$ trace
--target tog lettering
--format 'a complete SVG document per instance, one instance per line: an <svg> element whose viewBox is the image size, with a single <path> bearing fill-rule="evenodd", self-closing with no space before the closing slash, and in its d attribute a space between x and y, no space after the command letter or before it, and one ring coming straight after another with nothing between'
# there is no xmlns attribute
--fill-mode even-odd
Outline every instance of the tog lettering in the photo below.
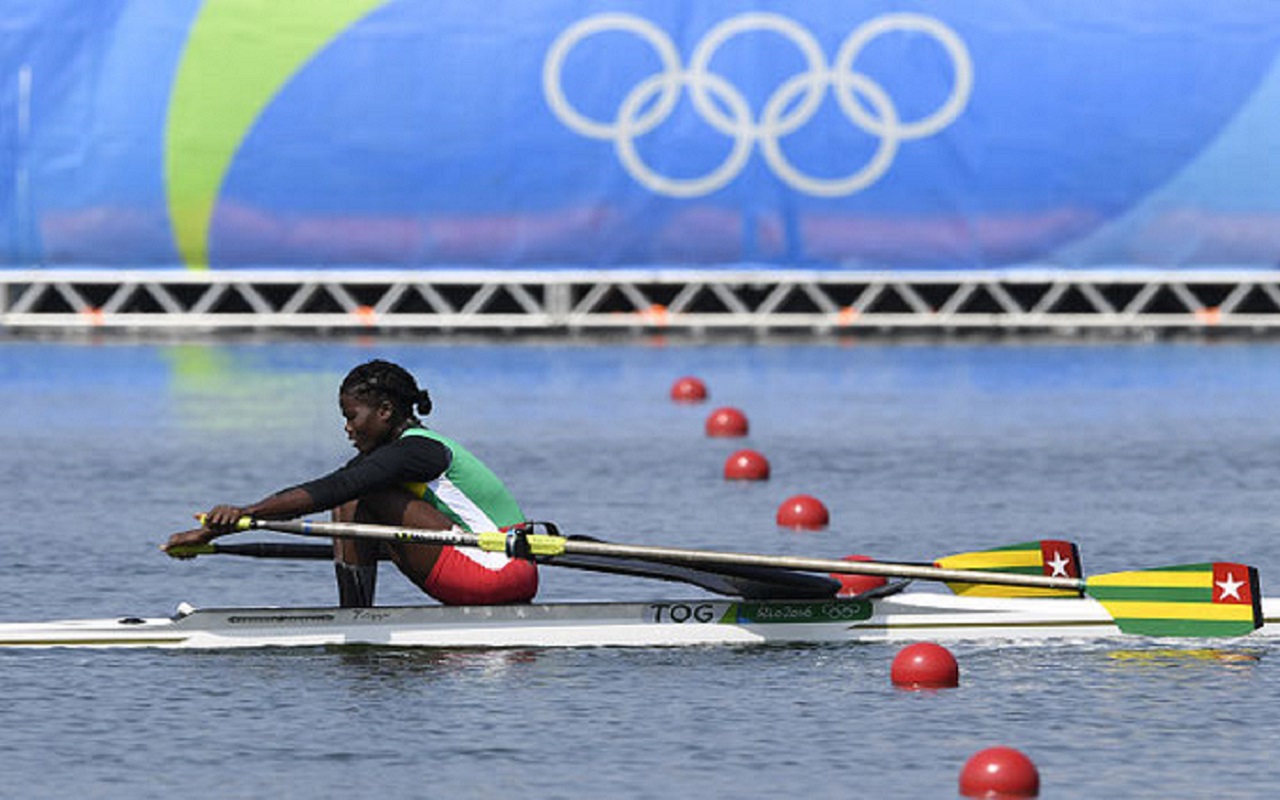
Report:
<svg viewBox="0 0 1280 800"><path fill-rule="evenodd" d="M710 623L715 621L716 617L713 604L655 603L648 606L653 621L659 623L673 623L682 624L687 622L700 623Z"/></svg>

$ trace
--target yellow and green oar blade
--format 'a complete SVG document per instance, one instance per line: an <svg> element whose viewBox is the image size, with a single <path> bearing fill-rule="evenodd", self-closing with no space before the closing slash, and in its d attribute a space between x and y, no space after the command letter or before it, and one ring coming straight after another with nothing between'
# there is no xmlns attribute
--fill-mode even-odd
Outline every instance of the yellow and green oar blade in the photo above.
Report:
<svg viewBox="0 0 1280 800"><path fill-rule="evenodd" d="M215 545L211 543L204 544L193 544L169 547L165 552L172 558L183 559L194 558L198 556L214 554L218 551Z"/></svg>
<svg viewBox="0 0 1280 800"><path fill-rule="evenodd" d="M1261 593L1256 569L1241 563L1211 562L1092 576L1085 581L1084 593L1101 603L1123 632L1147 636L1182 637L1238 636L1249 633L1262 625Z"/></svg>
<svg viewBox="0 0 1280 800"><path fill-rule="evenodd" d="M1077 546L1072 542L1060 540L1037 540L980 551L958 554L939 559L935 563L939 568L1004 573L1008 574L1073 578L1081 577L1080 558ZM954 594L983 597L1079 597L1079 590L982 583L946 582Z"/></svg>

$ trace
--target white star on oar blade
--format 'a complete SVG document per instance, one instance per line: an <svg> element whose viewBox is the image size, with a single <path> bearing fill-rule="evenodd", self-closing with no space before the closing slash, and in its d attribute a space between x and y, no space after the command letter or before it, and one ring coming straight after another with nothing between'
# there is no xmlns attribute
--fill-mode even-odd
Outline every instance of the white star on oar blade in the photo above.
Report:
<svg viewBox="0 0 1280 800"><path fill-rule="evenodd" d="M1225 580L1215 582L1216 586L1222 591L1219 600L1225 600L1230 597L1239 600L1243 600L1240 594L1240 589L1245 585L1243 581L1239 581L1235 580L1233 574L1228 572Z"/></svg>
<svg viewBox="0 0 1280 800"><path fill-rule="evenodd" d="M1065 557L1060 553L1055 551L1052 560L1045 563L1052 568L1051 577L1068 577L1068 573L1066 569L1070 564L1071 560Z"/></svg>

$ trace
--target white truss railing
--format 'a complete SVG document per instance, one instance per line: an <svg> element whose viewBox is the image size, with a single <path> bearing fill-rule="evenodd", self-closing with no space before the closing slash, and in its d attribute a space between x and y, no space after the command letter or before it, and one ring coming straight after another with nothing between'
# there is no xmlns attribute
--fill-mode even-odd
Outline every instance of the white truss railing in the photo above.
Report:
<svg viewBox="0 0 1280 800"><path fill-rule="evenodd" d="M1099 329L1280 329L1280 270L1163 271L1030 269L914 272L737 270L573 271L410 271L264 270L242 271L119 270L34 270L0 270L0 329L116 330L251 330L311 329L460 331L465 330L603 331L610 330L809 330L818 332L908 329L1074 330Z"/></svg>

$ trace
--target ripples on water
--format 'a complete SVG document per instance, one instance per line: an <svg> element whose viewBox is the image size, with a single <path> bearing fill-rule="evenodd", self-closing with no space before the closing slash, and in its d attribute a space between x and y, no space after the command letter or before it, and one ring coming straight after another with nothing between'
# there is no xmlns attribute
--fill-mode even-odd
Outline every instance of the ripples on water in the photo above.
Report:
<svg viewBox="0 0 1280 800"><path fill-rule="evenodd" d="M376 355L403 361L432 387L437 428L464 441L503 473L532 516L557 520L568 531L627 541L834 556L857 552L909 561L1050 535L1079 541L1091 572L1222 557L1257 563L1264 577L1280 574L1272 531L1280 514L1272 487L1280 466L1275 410L1280 393L1280 348L1248 345L1010 346L361 346L276 343L230 346L165 346L8 343L0 346L0 478L3 494L0 620L168 613L180 599L200 605L329 603L334 593L327 565L205 560L174 564L154 548L209 503L247 500L329 469L347 457L333 392L349 366ZM1045 797L1271 797L1280 789L1270 758L1278 732L1272 646L1230 644L1222 649L1134 642L1133 647L957 645L962 687L934 694L899 693L887 681L895 646L529 651L268 650L236 653L0 652L6 692L0 748L10 796L277 797L950 797L967 756L996 743L1022 748L1040 765ZM692 590L544 569L544 598L645 598ZM830 531L800 535L776 530L772 514L784 496L803 491L823 497L834 517ZM730 485L719 478L725 457L742 445L760 449L774 465L771 482ZM753 424L748 440L706 440L702 420L719 403L742 407ZM676 407L665 397L671 381L687 372L703 376L714 393L708 406ZM417 602L414 591L388 570L380 588L382 602Z"/></svg>

